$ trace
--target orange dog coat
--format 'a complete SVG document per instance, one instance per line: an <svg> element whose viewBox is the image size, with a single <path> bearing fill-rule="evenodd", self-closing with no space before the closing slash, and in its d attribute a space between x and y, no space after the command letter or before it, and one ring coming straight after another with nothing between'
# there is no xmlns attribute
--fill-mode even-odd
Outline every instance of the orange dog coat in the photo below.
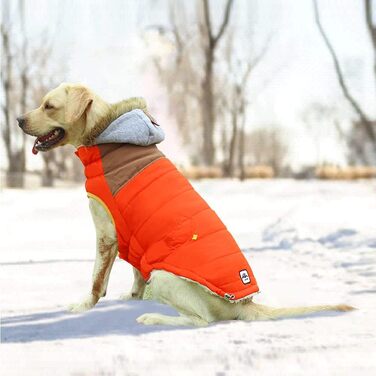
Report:
<svg viewBox="0 0 376 376"><path fill-rule="evenodd" d="M88 147L82 146L76 152L85 167L86 185L88 196L98 200L106 207L116 228L119 252L119 257L127 261L140 271L144 279L148 280L153 270L164 270L198 283L207 288L212 292L231 301L236 301L250 296L259 290L250 266L233 238L216 214L194 189L188 181L164 155L154 146L139 146L121 143L108 143Z"/></svg>

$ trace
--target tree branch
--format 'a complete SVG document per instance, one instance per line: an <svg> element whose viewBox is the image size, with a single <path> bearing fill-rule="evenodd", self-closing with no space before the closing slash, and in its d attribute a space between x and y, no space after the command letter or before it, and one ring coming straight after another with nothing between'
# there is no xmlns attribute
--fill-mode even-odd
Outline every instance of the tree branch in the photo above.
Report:
<svg viewBox="0 0 376 376"><path fill-rule="evenodd" d="M220 39L223 35L229 21L232 7L233 3L233 0L227 0L226 6L225 8L224 17L218 31L217 35L213 34L212 26L210 16L210 11L209 7L208 0L203 0L203 5L205 25L206 30L209 43L210 49L214 49L216 45Z"/></svg>
<svg viewBox="0 0 376 376"><path fill-rule="evenodd" d="M233 0L227 0L227 2L225 10L224 18L217 34L214 38L213 36L213 45L216 45L219 40L222 36L228 24L230 16L233 3Z"/></svg>
<svg viewBox="0 0 376 376"><path fill-rule="evenodd" d="M254 60L250 62L251 64L251 70L253 70L265 56L268 51L270 47L271 39L272 41L272 36L269 36L260 52L255 58Z"/></svg>
<svg viewBox="0 0 376 376"><path fill-rule="evenodd" d="M176 14L174 6L172 2L170 2L169 9L170 17L170 21L172 25L172 33L174 37L177 50L176 59L177 65L180 65L183 56L184 46L183 37L182 39L181 33L176 23Z"/></svg>
<svg viewBox="0 0 376 376"><path fill-rule="evenodd" d="M376 140L376 136L374 131L372 122L369 119L358 103L351 94L344 80L343 73L341 69L339 61L335 51L327 35L326 34L320 21L319 11L318 9L317 0L313 0L314 16L315 22L327 48L328 48L333 61L335 70L339 84L345 97L359 117L369 137L375 144Z"/></svg>
<svg viewBox="0 0 376 376"><path fill-rule="evenodd" d="M367 29L368 29L371 39L374 50L376 50L376 27L374 24L373 26L372 13L372 0L364 0L365 2L365 12Z"/></svg>
<svg viewBox="0 0 376 376"><path fill-rule="evenodd" d="M212 29L211 25L210 12L208 2L208 0L203 0L204 18L205 22L205 26L209 42L210 47L212 47L214 38L212 34Z"/></svg>
<svg viewBox="0 0 376 376"><path fill-rule="evenodd" d="M364 6L365 4L365 16L367 29L368 29L373 48L374 58L374 78L376 81L376 25L373 24L372 16L373 10L373 4L372 0L363 0L365 1Z"/></svg>

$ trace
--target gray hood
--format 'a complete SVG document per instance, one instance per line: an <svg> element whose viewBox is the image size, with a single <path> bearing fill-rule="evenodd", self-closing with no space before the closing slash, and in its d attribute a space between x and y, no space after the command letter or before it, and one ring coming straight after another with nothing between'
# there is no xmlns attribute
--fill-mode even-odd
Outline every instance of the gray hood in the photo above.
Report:
<svg viewBox="0 0 376 376"><path fill-rule="evenodd" d="M135 109L125 113L112 122L95 140L95 144L112 143L126 143L143 146L146 146L159 143L165 139L163 130L159 126L154 124L146 114L141 109Z"/></svg>

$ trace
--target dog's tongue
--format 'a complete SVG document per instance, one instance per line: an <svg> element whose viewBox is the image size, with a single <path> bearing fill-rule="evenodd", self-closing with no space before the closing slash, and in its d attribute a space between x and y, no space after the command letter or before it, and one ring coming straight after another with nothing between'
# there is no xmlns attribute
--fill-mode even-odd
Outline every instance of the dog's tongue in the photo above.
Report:
<svg viewBox="0 0 376 376"><path fill-rule="evenodd" d="M36 146L38 142L43 142L47 140L50 137L51 133L52 132L50 132L46 134L41 136L36 137L32 150L32 152L34 155L38 154L39 151L37 150Z"/></svg>
<svg viewBox="0 0 376 376"><path fill-rule="evenodd" d="M32 153L35 155L38 154L39 151L36 149L36 145L38 141L38 138L36 138L32 149Z"/></svg>

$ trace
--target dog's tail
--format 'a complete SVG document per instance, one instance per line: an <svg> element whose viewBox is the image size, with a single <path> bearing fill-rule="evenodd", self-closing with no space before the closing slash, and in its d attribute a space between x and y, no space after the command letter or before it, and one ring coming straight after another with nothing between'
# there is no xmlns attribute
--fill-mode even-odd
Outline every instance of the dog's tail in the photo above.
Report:
<svg viewBox="0 0 376 376"><path fill-rule="evenodd" d="M270 320L282 318L302 316L314 313L325 311L331 311L342 312L351 311L355 309L355 308L348 305L340 304L342 305L322 305L301 307L279 308L275 308L251 302L247 304L242 304L242 308L240 313L238 317L241 320Z"/></svg>

